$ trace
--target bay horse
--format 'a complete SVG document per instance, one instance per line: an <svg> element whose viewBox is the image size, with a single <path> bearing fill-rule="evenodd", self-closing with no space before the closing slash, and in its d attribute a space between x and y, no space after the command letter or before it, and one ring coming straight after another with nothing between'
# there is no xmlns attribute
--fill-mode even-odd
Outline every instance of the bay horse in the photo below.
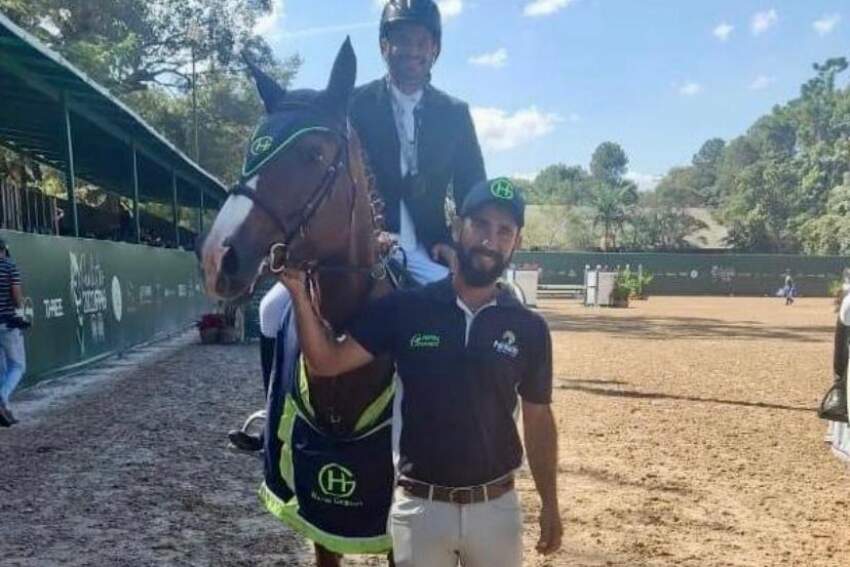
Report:
<svg viewBox="0 0 850 567"><path fill-rule="evenodd" d="M315 307L332 332L339 336L353 317L368 301L391 291L379 253L375 204L370 179L357 135L349 126L348 106L356 78L356 56L347 38L336 58L326 90L286 90L248 60L248 64L267 112L249 145L241 182L232 190L203 242L200 253L207 293L222 299L234 299L249 292L264 269L279 273L284 267L297 267L307 271ZM313 427L342 440L351 437L363 416L392 388L393 362L384 356L365 367L340 377L315 377L305 371ZM270 467L285 468L276 451L269 449L269 438L278 443L281 428L275 426L272 406L284 393L273 385L269 399L269 424L266 430L266 481ZM295 529L313 541L318 567L339 566L343 553L318 542L315 531ZM392 476L391 447L387 444L380 473ZM329 471L328 482L345 482L338 477L345 468ZM366 553L387 553L392 566L390 548L370 549Z"/></svg>

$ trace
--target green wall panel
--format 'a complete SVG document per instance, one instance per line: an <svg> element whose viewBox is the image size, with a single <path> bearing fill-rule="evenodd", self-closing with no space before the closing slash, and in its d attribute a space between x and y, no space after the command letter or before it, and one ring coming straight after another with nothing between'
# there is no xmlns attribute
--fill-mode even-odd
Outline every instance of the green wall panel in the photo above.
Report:
<svg viewBox="0 0 850 567"><path fill-rule="evenodd" d="M612 269L628 265L635 271L640 265L656 277L647 289L650 294L761 295L773 295L782 286L786 269L790 269L802 296L825 296L830 282L839 278L844 268L850 266L850 257L829 257L751 254L688 254L521 252L515 255L515 264L536 264L542 269L540 284L583 285L585 267L607 266Z"/></svg>
<svg viewBox="0 0 850 567"><path fill-rule="evenodd" d="M49 375L145 341L159 333L176 330L198 319L201 313L210 310L212 303L204 294L198 261L192 253L179 250L147 247L133 244L0 231L7 242L14 260L22 274L26 313L33 325L25 334L28 368L24 384L30 384Z"/></svg>

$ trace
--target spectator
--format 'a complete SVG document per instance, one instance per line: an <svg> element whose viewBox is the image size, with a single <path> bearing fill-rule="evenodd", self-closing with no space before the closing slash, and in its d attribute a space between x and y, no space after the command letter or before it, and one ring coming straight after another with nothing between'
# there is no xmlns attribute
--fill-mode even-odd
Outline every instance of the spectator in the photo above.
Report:
<svg viewBox="0 0 850 567"><path fill-rule="evenodd" d="M16 314L16 309L23 306L23 296L20 273L10 257L10 253L4 240L0 237L0 357L2 357L3 369L0 379L0 426L9 427L17 422L9 407L9 399L23 376L26 367L24 342L22 332L19 326L14 323L21 320Z"/></svg>

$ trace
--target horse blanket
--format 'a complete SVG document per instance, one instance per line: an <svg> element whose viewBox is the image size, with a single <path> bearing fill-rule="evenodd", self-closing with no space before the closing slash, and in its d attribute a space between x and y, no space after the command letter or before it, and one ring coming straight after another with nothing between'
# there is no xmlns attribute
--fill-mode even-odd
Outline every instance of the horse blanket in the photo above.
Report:
<svg viewBox="0 0 850 567"><path fill-rule="evenodd" d="M307 538L338 554L381 554L389 552L392 545L386 530L394 483L394 473L391 452L391 426L393 391L392 385L366 409L358 421L354 434L347 438L330 436L317 427L310 401L305 367L301 357L290 304L278 339L276 372L269 393L265 439L264 481L259 492L260 498L270 513Z"/></svg>

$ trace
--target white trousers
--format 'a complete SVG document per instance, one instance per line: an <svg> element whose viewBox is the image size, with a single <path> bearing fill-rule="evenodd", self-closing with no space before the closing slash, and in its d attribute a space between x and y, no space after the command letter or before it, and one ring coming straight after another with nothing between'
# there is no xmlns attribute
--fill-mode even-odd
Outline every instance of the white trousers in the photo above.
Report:
<svg viewBox="0 0 850 567"><path fill-rule="evenodd" d="M455 567L460 564L464 567L522 567L522 516L517 491L512 491L494 500L477 504L459 505L411 497L401 488L397 488L389 518L389 530L392 537L395 563L399 567Z"/></svg>
<svg viewBox="0 0 850 567"><path fill-rule="evenodd" d="M283 323L283 315L290 301L288 292L282 283L278 282L263 296L259 306L259 321L260 331L263 336L275 339ZM423 285L443 279L449 274L448 268L432 260L423 245L418 245L414 248L405 251L405 255L407 264L407 268L414 280ZM399 261L401 261L401 253L398 253Z"/></svg>

